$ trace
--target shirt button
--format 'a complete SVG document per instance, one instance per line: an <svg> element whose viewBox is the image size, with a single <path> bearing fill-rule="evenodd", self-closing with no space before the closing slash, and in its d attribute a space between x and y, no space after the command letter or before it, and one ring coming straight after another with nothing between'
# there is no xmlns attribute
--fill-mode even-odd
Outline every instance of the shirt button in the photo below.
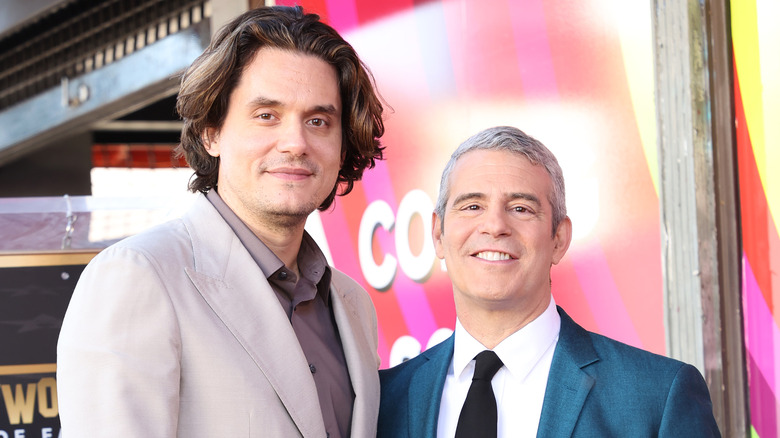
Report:
<svg viewBox="0 0 780 438"><path fill-rule="evenodd" d="M282 280L286 280L288 276L287 272L285 271L281 271L279 274L279 279Z"/></svg>
<svg viewBox="0 0 780 438"><path fill-rule="evenodd" d="M309 367L312 374L316 373L316 368L314 364L309 364Z"/></svg>

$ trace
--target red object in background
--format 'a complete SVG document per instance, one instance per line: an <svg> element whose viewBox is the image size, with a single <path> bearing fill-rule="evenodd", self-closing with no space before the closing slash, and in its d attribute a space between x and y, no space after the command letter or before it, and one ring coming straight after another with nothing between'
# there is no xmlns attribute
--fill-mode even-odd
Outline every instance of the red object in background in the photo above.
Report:
<svg viewBox="0 0 780 438"><path fill-rule="evenodd" d="M92 153L93 167L145 168L166 168L181 167L186 168L187 164L183 157L178 159L174 158L173 151L176 145L166 144L97 144L92 146Z"/></svg>

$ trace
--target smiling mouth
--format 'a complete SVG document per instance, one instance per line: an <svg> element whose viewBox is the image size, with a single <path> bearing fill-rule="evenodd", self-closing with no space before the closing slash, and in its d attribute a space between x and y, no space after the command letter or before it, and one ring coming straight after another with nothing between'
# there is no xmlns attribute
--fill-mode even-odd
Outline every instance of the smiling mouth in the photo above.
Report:
<svg viewBox="0 0 780 438"><path fill-rule="evenodd" d="M514 258L507 253L492 251L483 251L476 254L475 253L475 257L485 260L490 261L499 261L510 260Z"/></svg>

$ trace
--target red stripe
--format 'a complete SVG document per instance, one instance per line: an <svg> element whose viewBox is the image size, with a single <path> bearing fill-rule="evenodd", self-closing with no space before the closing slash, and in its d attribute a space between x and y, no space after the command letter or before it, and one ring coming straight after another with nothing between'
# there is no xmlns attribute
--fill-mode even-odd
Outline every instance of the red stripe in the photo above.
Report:
<svg viewBox="0 0 780 438"><path fill-rule="evenodd" d="M410 9L414 7L414 2L410 0L376 1L378 0L356 0L356 6L359 22L362 25L405 10Z"/></svg>
<svg viewBox="0 0 780 438"><path fill-rule="evenodd" d="M734 64L734 75L737 157L739 176L739 186L743 249L752 268L756 281L767 304L770 309L774 309L771 287L772 283L770 263L770 239L776 242L775 247L780 246L780 239L771 220L766 195L758 170L747 125L736 64Z"/></svg>

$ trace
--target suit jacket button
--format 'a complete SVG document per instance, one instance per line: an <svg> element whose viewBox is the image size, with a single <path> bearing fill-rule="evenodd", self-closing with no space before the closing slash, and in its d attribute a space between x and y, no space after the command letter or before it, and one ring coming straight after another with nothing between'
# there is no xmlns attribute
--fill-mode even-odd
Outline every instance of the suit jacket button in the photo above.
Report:
<svg viewBox="0 0 780 438"><path fill-rule="evenodd" d="M314 364L309 364L309 367L312 374L316 373L316 368Z"/></svg>

